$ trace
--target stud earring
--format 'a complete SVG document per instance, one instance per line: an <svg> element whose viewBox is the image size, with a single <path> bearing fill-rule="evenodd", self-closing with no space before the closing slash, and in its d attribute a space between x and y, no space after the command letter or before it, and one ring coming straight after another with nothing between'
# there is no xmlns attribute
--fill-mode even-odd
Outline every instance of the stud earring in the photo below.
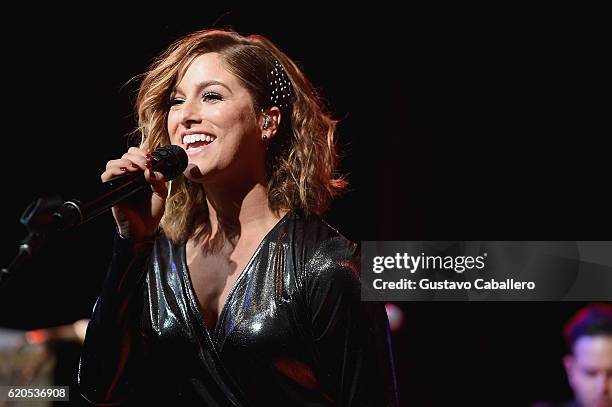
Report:
<svg viewBox="0 0 612 407"><path fill-rule="evenodd" d="M268 137L266 134L262 134L261 138L262 138L263 141L266 141Z"/></svg>

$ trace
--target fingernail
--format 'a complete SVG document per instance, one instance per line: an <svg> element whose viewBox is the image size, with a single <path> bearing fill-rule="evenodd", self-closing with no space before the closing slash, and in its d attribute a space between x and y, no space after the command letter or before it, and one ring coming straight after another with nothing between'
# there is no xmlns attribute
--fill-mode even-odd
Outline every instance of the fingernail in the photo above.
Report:
<svg viewBox="0 0 612 407"><path fill-rule="evenodd" d="M147 153L146 156L146 158L149 162L152 158L152 157L151 153Z"/></svg>
<svg viewBox="0 0 612 407"><path fill-rule="evenodd" d="M131 167L136 169L140 168L137 164L133 163L132 162Z"/></svg>
<svg viewBox="0 0 612 407"><path fill-rule="evenodd" d="M123 172L127 171L127 167L120 167L120 169L119 167L120 171L124 171Z"/></svg>

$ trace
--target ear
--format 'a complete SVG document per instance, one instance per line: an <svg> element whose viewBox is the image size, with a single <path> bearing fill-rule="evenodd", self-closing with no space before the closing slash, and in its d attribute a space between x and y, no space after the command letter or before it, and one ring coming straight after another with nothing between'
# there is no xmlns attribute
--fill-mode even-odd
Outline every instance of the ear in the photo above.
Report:
<svg viewBox="0 0 612 407"><path fill-rule="evenodd" d="M274 106L262 111L259 122L260 122L260 126L262 139L269 139L273 137L276 133L279 128L281 121L281 112L279 108Z"/></svg>

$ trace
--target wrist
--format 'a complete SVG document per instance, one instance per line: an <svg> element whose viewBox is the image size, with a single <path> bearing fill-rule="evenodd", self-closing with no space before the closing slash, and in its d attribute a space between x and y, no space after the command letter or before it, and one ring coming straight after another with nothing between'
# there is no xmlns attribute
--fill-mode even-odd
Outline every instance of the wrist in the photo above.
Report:
<svg viewBox="0 0 612 407"><path fill-rule="evenodd" d="M118 227L116 227L116 232L119 238L123 241L128 242L134 245L145 244L151 242L155 240L155 233L149 236L135 236L129 232L125 231Z"/></svg>

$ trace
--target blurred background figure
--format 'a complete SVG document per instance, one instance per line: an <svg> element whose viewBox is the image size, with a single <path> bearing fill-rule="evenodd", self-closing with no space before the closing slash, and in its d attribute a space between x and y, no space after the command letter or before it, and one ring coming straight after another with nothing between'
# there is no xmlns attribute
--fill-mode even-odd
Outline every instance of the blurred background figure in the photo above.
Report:
<svg viewBox="0 0 612 407"><path fill-rule="evenodd" d="M76 369L86 330L89 319L82 319L73 323L32 330L21 330L0 328L0 386L15 386L33 388L70 385L71 396L69 405L75 406L87 405L81 398L77 390L73 388L76 376ZM17 407L23 405L38 407L60 405L67 405L66 402L55 401L41 400L0 401L0 407L8 406Z"/></svg>
<svg viewBox="0 0 612 407"><path fill-rule="evenodd" d="M74 342L81 345L84 341L86 331L89 319L82 319L73 323L46 328L27 331L25 334L25 339L27 343L32 345L45 344L64 341L65 342Z"/></svg>
<svg viewBox="0 0 612 407"><path fill-rule="evenodd" d="M563 333L569 353L563 357L563 361L569 384L574 394L574 400L559 403L549 402L538 402L532 407L612 407L612 304L600 303L593 303L581 309L566 323Z"/></svg>

